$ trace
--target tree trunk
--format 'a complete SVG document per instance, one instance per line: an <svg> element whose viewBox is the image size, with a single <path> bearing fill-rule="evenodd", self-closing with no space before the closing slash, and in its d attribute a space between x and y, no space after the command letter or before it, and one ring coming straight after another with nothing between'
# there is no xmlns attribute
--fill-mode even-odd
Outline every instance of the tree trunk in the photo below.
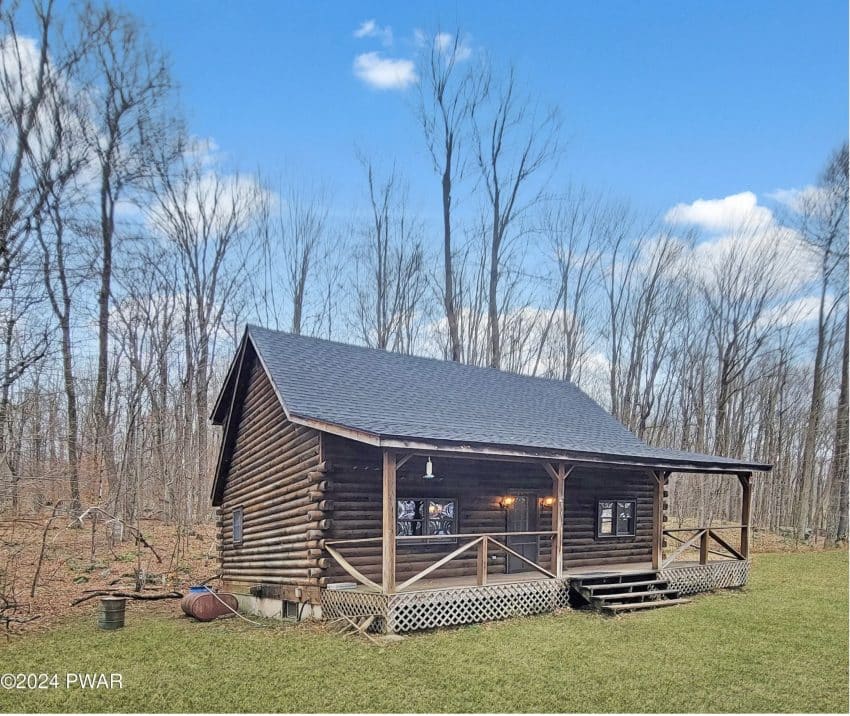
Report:
<svg viewBox="0 0 850 716"><path fill-rule="evenodd" d="M493 201L493 221L490 257L490 265L488 295L489 359L490 367L499 369L501 365L501 347L498 302L498 291L500 246L501 242L500 219L501 215L498 194L496 190Z"/></svg>
<svg viewBox="0 0 850 716"><path fill-rule="evenodd" d="M101 259L100 282L98 294L98 340L97 371L94 401L94 414L97 445L100 447L110 500L117 498L117 468L115 462L114 445L108 418L106 401L108 373L109 328L112 270L112 259L114 228L114 203L110 195L110 170L108 164L102 168L100 199L101 221Z"/></svg>
<svg viewBox="0 0 850 716"><path fill-rule="evenodd" d="M443 245L444 251L444 304L449 332L451 361L458 362L462 359L458 320L455 303L452 245L451 210L451 193L452 181L451 177L452 155L452 148L448 145L447 150L445 167L442 178L442 196L444 239Z"/></svg>
<svg viewBox="0 0 850 716"><path fill-rule="evenodd" d="M79 514L81 509L81 500L79 484L79 462L77 397L73 370L72 347L69 318L70 299L66 297L65 302L65 315L60 320L62 339L62 351L63 373L66 402L68 431L67 438L69 484L71 496L71 511L75 516Z"/></svg>
<svg viewBox="0 0 850 716"><path fill-rule="evenodd" d="M822 412L824 357L827 339L825 308L827 283L824 277L821 290L818 319L818 332L813 371L811 396L807 419L803 453L800 470L801 478L801 487L796 529L798 540L804 539L811 517L812 493L815 474L815 467L817 440Z"/></svg>
<svg viewBox="0 0 850 716"><path fill-rule="evenodd" d="M848 537L848 378L848 352L848 325L850 325L850 316L845 316L844 323L844 335L841 365L841 381L837 409L833 455L831 470L831 504L836 511L835 526L831 536L836 546L847 543Z"/></svg>

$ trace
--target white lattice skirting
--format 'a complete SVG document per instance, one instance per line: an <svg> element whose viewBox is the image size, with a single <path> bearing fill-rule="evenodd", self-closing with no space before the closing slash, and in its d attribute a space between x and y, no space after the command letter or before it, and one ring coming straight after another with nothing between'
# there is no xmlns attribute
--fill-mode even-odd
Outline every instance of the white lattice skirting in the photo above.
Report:
<svg viewBox="0 0 850 716"><path fill-rule="evenodd" d="M569 579L551 579L531 582L412 591L391 595L384 595L345 590L323 590L321 598L324 618L334 618L344 614L351 617L370 615L378 616L375 625L376 630L384 630L390 633L400 633L447 626L469 624L548 612L568 606Z"/></svg>
<svg viewBox="0 0 850 716"><path fill-rule="evenodd" d="M678 590L681 594L687 595L727 588L746 586L750 569L750 560L723 560L709 563L705 565L691 565L679 567L672 565L660 571L660 577L668 582L670 588Z"/></svg>
<svg viewBox="0 0 850 716"><path fill-rule="evenodd" d="M374 616L378 617L373 624L370 631L384 632L387 609L388 596L383 594L350 590L335 590L323 589L321 595L322 617L327 620L347 616L352 618L366 616Z"/></svg>

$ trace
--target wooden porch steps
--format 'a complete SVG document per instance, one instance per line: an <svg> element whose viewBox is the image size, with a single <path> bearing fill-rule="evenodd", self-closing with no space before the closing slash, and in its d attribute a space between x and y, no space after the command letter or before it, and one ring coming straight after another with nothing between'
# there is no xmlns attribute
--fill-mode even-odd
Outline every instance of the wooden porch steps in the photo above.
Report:
<svg viewBox="0 0 850 716"><path fill-rule="evenodd" d="M571 581L571 587L590 607L606 614L616 614L624 612L671 606L688 603L689 599L681 598L678 590L669 588L668 582L660 578L657 571L643 572L613 573L594 573L574 577Z"/></svg>
<svg viewBox="0 0 850 716"><path fill-rule="evenodd" d="M615 604L609 605L602 610L613 613L617 613L623 611L629 611L653 608L659 608L689 603L692 600L685 598L672 598L668 599L628 604Z"/></svg>
<svg viewBox="0 0 850 716"><path fill-rule="evenodd" d="M621 588L621 583L604 583L602 584L591 584L587 585L587 589L594 594L604 591L607 592ZM639 586L644 587L653 587L660 588L667 585L666 581L659 579L653 579L655 580L636 581L627 583L629 587L635 587Z"/></svg>

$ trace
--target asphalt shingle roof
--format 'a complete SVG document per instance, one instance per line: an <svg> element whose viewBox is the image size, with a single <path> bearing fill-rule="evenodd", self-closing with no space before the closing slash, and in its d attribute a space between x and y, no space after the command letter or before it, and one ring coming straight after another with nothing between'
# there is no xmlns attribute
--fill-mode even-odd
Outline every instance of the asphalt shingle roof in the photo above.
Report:
<svg viewBox="0 0 850 716"><path fill-rule="evenodd" d="M760 468L756 463L647 446L575 385L566 381L536 378L427 358L409 356L251 326L246 330L290 415L319 421L386 437L492 445L698 464Z"/></svg>

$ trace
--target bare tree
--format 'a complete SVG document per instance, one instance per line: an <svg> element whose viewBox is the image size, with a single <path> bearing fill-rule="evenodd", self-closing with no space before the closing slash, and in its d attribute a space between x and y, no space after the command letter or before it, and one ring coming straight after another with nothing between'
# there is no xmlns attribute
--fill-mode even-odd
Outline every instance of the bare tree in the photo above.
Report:
<svg viewBox="0 0 850 716"><path fill-rule="evenodd" d="M485 190L490 219L488 307L489 361L491 367L501 367L501 347L499 317L499 281L503 250L518 217L542 196L542 186L532 187L531 181L537 173L555 158L558 144L559 117L556 110L551 110L538 117L529 99L517 95L517 81L512 67L496 90L492 91L493 106L489 112L476 111L476 154L482 183Z"/></svg>
<svg viewBox="0 0 850 716"><path fill-rule="evenodd" d="M46 199L48 185L37 181L36 154L39 128L44 122L48 104L57 84L65 79L68 68L76 58L69 57L58 65L50 59L54 41L58 42L52 0L34 5L38 31L38 44L17 32L16 4L0 7L0 119L5 130L0 134L0 170L3 179L0 188L0 289L4 286L29 233L32 217L38 214Z"/></svg>
<svg viewBox="0 0 850 716"><path fill-rule="evenodd" d="M848 147L845 143L832 157L815 191L802 196L799 208L801 234L815 255L819 270L817 329L811 391L801 468L801 487L797 529L798 538L803 538L810 523L816 464L817 443L824 411L824 391L827 347L830 329L837 316L844 318L846 324L846 311L847 287L848 236L847 231L848 177ZM837 461L840 457L835 453L832 461ZM840 472L836 478L841 481Z"/></svg>
<svg viewBox="0 0 850 716"><path fill-rule="evenodd" d="M305 311L308 307L308 285L314 278L318 263L325 260L330 247L328 236L328 220L329 204L327 192L324 188L298 185L293 182L277 196L266 190L259 199L260 203L257 211L256 228L263 256L262 265L264 269L263 281L257 281L253 291L262 290L262 294L254 302L267 318L267 322L279 329L283 321L279 294L284 294L287 299L291 333L300 334L305 330ZM279 268L282 262L284 269L282 273Z"/></svg>
<svg viewBox="0 0 850 716"><path fill-rule="evenodd" d="M67 216L68 205L81 198L80 193L64 182L55 185L43 216L36 224L36 234L41 248L44 283L51 308L59 327L64 389L66 406L68 471L72 514L79 514L81 503L79 480L80 453L79 440L80 425L77 387L74 364L74 342L72 336L72 317L75 293L90 276L88 262L74 262L75 253L79 258L79 248L75 241L74 233L68 226L74 221Z"/></svg>
<svg viewBox="0 0 850 716"><path fill-rule="evenodd" d="M120 202L131 198L149 176L154 152L164 153L174 142L174 124L168 104L173 85L164 58L141 32L136 18L109 7L86 4L82 9L80 20L82 31L93 39L94 49L88 69L91 104L89 141L98 179L98 209L97 232L99 251L97 310L98 341L94 409L97 442L101 450L110 493L116 490L117 468L107 403L107 387L109 372L109 329L114 255L116 248L116 210Z"/></svg>
<svg viewBox="0 0 850 716"><path fill-rule="evenodd" d="M571 189L564 196L555 198L543 212L540 230L546 240L556 265L555 276L556 294L540 339L531 375L537 375L546 351L549 374L564 380L577 380L590 343L587 336L589 328L588 303L595 279L594 270L599 259L599 248L605 208L600 198L589 195L587 191ZM549 337L553 329L557 338L550 347Z"/></svg>
<svg viewBox="0 0 850 716"><path fill-rule="evenodd" d="M832 541L837 545L847 544L848 535L848 476L848 432L850 425L848 418L848 359L850 359L850 346L848 346L848 317L846 312L843 321L843 345L840 362L841 372L839 394L836 413L830 481L831 485L830 496L830 514L834 511L831 521L834 526L831 532Z"/></svg>
<svg viewBox="0 0 850 716"><path fill-rule="evenodd" d="M459 310L454 263L453 225L454 193L457 183L463 180L467 170L467 155L465 144L471 133L471 121L476 109L486 96L489 82L488 72L478 63L469 63L471 51L462 32L457 30L451 35L439 31L425 41L425 49L420 60L420 73L418 115L434 170L440 178L443 238L443 273L442 296L449 337L449 357L456 362L462 359Z"/></svg>
<svg viewBox="0 0 850 716"><path fill-rule="evenodd" d="M361 337L370 346L408 353L412 351L420 305L425 294L424 254L421 242L421 224L416 217L410 215L406 190L394 167L384 181L378 180L373 164L368 159L361 159L366 176L370 210L369 219L363 230L364 240L356 256L357 271L363 270L368 278L358 278L356 285L356 318Z"/></svg>
<svg viewBox="0 0 850 716"><path fill-rule="evenodd" d="M702 296L706 324L713 348L716 365L716 384L713 453L720 454L739 451L743 447L732 440L733 426L732 422L734 401L742 398L751 378L748 371L765 348L781 322L781 313L776 310L777 298L786 279L789 247L782 239L781 230L757 219L746 219L733 229L732 238L716 257L707 259L697 275L697 283Z"/></svg>
<svg viewBox="0 0 850 716"><path fill-rule="evenodd" d="M161 172L157 178L157 198L150 210L150 219L160 234L173 246L180 269L180 286L184 331L184 350L186 358L184 387L195 414L186 416L196 437L197 478L193 495L185 497L193 515L206 504L209 456L209 438L208 427L210 383L218 335L224 325L226 313L242 291L249 274L252 253L250 223L259 205L260 187L252 180L244 180L238 176L225 176L214 170L204 168L198 159L185 159L175 171L167 161L160 163Z"/></svg>

